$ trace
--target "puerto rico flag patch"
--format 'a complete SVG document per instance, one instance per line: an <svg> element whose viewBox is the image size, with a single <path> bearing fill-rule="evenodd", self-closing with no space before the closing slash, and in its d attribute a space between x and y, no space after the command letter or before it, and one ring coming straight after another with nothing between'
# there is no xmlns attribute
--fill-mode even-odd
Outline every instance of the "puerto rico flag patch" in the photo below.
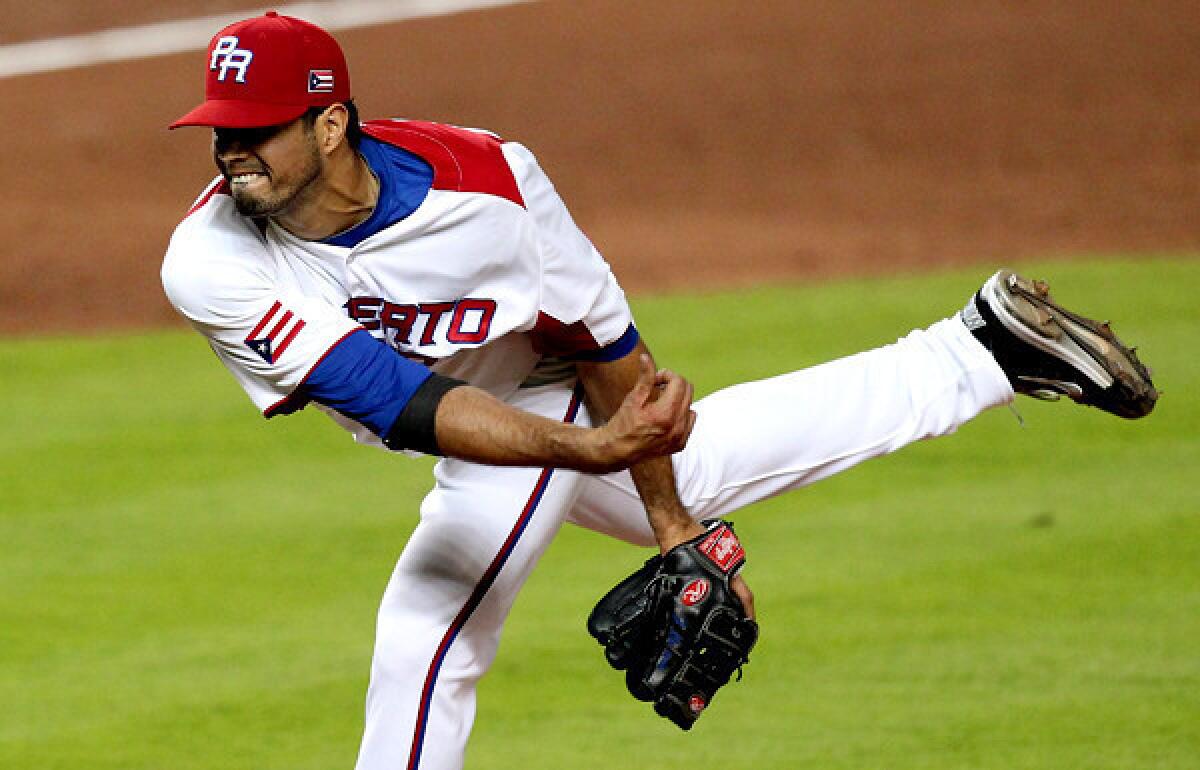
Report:
<svg viewBox="0 0 1200 770"><path fill-rule="evenodd" d="M274 364L284 353L299 333L306 325L305 321L299 318L291 311L284 309L280 301L276 301L244 340L247 346L269 364Z"/></svg>
<svg viewBox="0 0 1200 770"><path fill-rule="evenodd" d="M308 93L332 93L334 89L334 72L330 69L317 69L309 71L308 86Z"/></svg>

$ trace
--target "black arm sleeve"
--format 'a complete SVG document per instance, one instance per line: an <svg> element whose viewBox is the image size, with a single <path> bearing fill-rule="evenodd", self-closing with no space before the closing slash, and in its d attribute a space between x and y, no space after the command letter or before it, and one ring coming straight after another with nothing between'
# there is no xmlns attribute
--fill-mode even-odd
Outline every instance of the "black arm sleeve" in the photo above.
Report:
<svg viewBox="0 0 1200 770"><path fill-rule="evenodd" d="M409 449L432 455L440 456L441 452L437 441L435 420L438 406L447 392L466 383L456 379L433 374L418 387L383 439L384 445L393 450Z"/></svg>

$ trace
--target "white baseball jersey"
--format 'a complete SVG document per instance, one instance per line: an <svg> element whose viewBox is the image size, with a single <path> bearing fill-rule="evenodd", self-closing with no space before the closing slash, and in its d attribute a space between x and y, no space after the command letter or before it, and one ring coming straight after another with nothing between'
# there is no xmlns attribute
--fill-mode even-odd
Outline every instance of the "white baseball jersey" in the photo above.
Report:
<svg viewBox="0 0 1200 770"><path fill-rule="evenodd" d="M570 378L574 369L560 364L561 358L601 354L616 342L615 356L632 349L631 315L623 293L602 257L577 227L530 151L484 132L410 121L376 121L363 125L368 139L408 151L432 167L432 187L414 210L350 247L300 239L268 220L263 227L237 213L224 181L215 180L175 231L163 265L162 278L170 301L209 341L216 354L267 417L304 406L299 387L328 352L351 333L363 328L402 354L506 399L520 386ZM363 442L375 438L356 421L333 415Z"/></svg>

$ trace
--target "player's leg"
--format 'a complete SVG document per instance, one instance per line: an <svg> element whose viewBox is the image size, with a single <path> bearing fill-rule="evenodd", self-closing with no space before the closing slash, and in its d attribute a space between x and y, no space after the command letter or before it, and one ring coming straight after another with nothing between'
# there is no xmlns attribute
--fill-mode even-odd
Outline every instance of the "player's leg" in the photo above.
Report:
<svg viewBox="0 0 1200 770"><path fill-rule="evenodd" d="M435 470L437 485L421 506L421 521L404 549L387 588L379 612L366 711L366 722L357 770L457 770L462 767L464 750L474 718L476 683L491 664L497 649L501 628L518 591L563 521L564 513L578 493L581 477L571 472L523 468L492 468L455 461L442 461ZM513 403L542 415L563 417L571 408L561 396L524 393Z"/></svg>
<svg viewBox="0 0 1200 770"><path fill-rule="evenodd" d="M1011 401L1012 391L994 360L958 319L947 319L887 346L784 375L725 388L695 403L698 419L687 448L674 457L680 497L695 518L719 517L740 507L813 482L923 438L947 434L988 407ZM571 521L636 543L654 543L627 472L591 478L570 516Z"/></svg>
<svg viewBox="0 0 1200 770"><path fill-rule="evenodd" d="M891 345L776 378L733 386L701 400L695 407L700 419L686 449L674 457L680 496L695 518L722 516L742 506L813 482L917 440L947 434L987 408L1011 401L1014 386L1026 393L1053 388L1080 401L1127 417L1147 414L1157 397L1146 370L1107 328L1052 304L1042 288L1001 270L972 299L965 312L917 331ZM628 473L591 478L570 517L573 522L634 542L652 545L653 541Z"/></svg>

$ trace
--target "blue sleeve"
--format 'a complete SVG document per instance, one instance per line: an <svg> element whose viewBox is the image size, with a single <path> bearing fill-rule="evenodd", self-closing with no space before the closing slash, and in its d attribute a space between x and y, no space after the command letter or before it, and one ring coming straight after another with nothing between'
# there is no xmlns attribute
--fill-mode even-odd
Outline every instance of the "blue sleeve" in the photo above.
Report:
<svg viewBox="0 0 1200 770"><path fill-rule="evenodd" d="M574 361L605 362L615 361L624 357L634 350L641 337L632 323L623 335L615 341L599 349L571 355L567 358Z"/></svg>
<svg viewBox="0 0 1200 770"><path fill-rule="evenodd" d="M433 374L427 367L405 358L372 336L364 329L350 334L333 347L308 375L302 387L309 398L361 423L381 437L386 436L416 390Z"/></svg>

